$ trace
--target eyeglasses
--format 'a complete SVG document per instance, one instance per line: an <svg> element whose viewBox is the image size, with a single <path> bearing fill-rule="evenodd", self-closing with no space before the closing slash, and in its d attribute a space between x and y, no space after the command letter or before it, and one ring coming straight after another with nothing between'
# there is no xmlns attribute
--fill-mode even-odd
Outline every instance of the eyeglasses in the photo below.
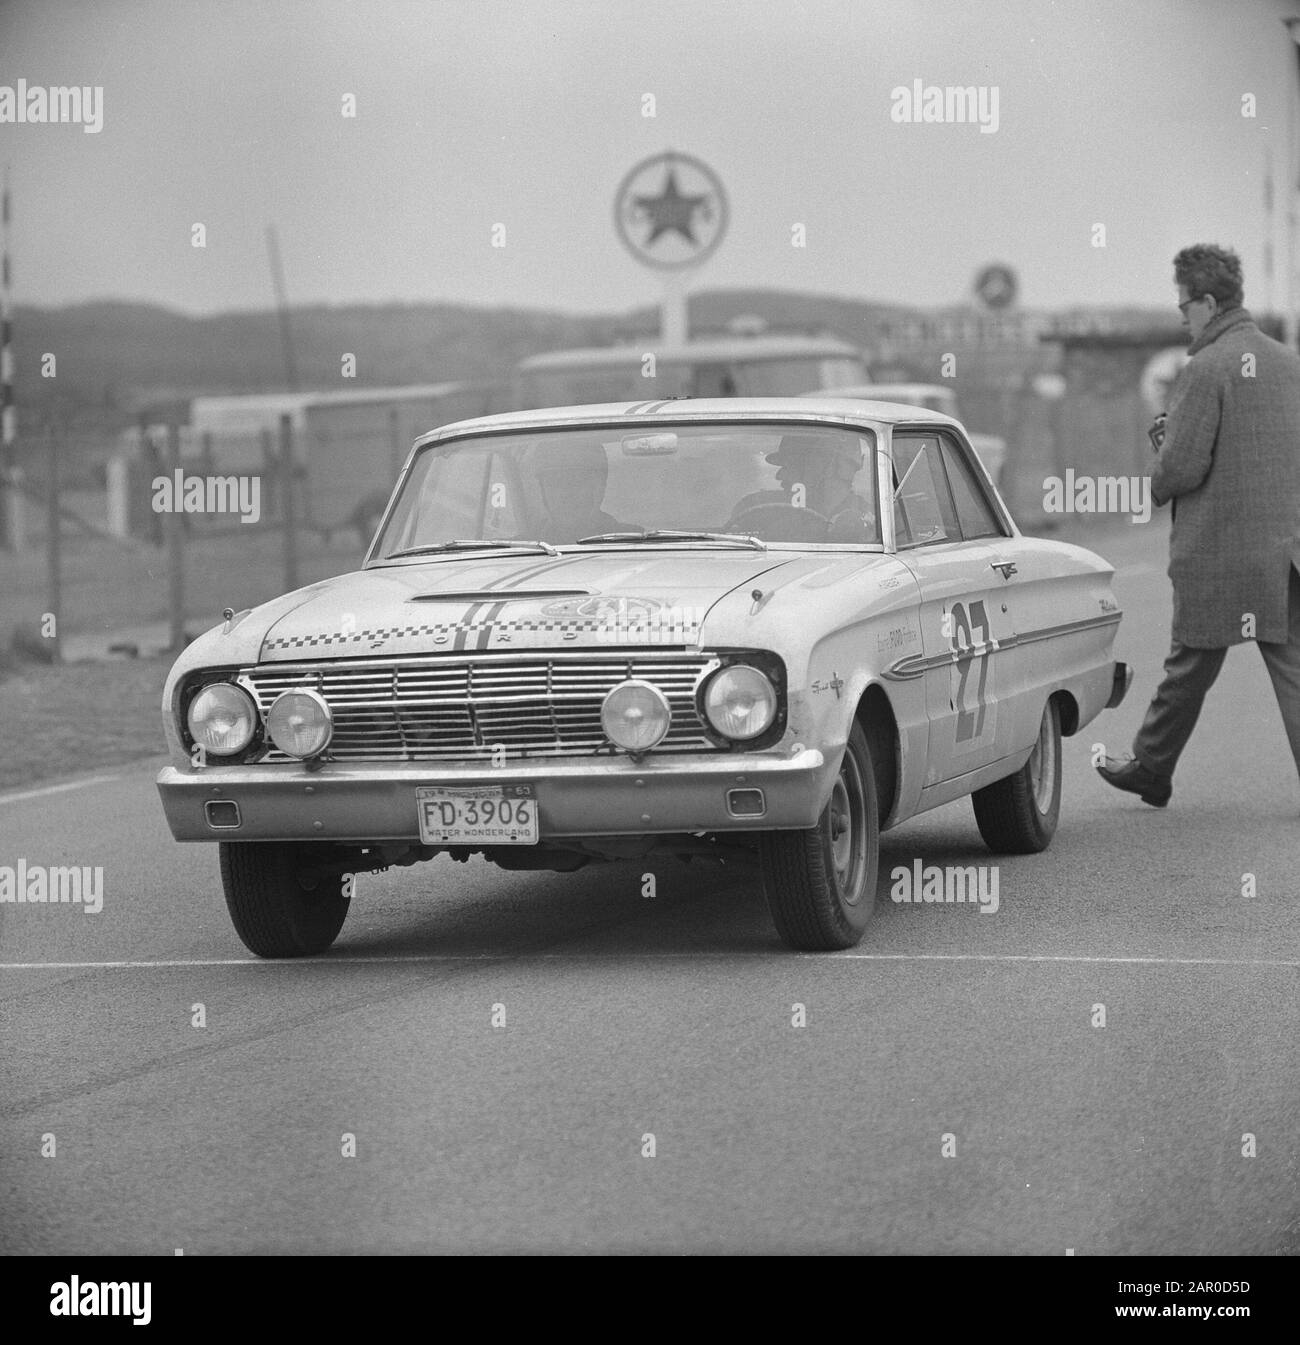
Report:
<svg viewBox="0 0 1300 1345"><path fill-rule="evenodd" d="M1189 306L1195 303L1201 302L1209 296L1198 296L1179 303L1177 306L1181 312L1185 315Z"/></svg>

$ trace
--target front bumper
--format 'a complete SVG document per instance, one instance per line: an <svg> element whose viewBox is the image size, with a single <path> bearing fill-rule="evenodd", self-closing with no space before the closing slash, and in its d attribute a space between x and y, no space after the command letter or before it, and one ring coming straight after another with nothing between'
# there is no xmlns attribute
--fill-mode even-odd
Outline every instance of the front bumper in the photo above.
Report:
<svg viewBox="0 0 1300 1345"><path fill-rule="evenodd" d="M814 826L829 794L842 752L803 748L799 752L650 757L637 764L625 757L576 760L536 760L509 766L414 763L326 765L312 772L295 763L207 767L199 771L165 767L156 780L170 829L177 840L325 840L359 843L419 839L415 789L421 785L492 785L532 782L536 788L541 842L565 838L805 828ZM762 791L762 813L736 816L728 802L731 790ZM227 821L237 815L239 825L214 825L213 817Z"/></svg>

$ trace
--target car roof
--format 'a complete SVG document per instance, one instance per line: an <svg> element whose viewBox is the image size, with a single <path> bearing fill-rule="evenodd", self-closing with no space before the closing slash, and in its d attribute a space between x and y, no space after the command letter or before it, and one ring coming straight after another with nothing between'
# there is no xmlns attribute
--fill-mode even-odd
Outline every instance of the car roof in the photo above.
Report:
<svg viewBox="0 0 1300 1345"><path fill-rule="evenodd" d="M779 397L750 397L653 399L630 402L576 405L508 412L462 420L442 426L416 439L416 447L440 439L467 434L551 428L568 424L578 426L618 421L633 425L669 421L730 422L743 421L825 421L893 425L915 423L950 425L963 430L960 422L953 417L918 406L827 395L797 396Z"/></svg>
<svg viewBox="0 0 1300 1345"><path fill-rule="evenodd" d="M947 399L955 399L955 389L942 385L915 383L868 383L800 394L805 397L818 396L833 396L892 401L915 396L932 396L937 394Z"/></svg>
<svg viewBox="0 0 1300 1345"><path fill-rule="evenodd" d="M564 370L580 367L615 367L640 364L647 354L654 354L657 360L671 364L743 360L771 360L798 357L861 357L857 347L833 337L796 336L787 334L702 340L676 344L663 344L652 338L643 343L620 346L571 349L539 353L521 360L516 367L520 371Z"/></svg>

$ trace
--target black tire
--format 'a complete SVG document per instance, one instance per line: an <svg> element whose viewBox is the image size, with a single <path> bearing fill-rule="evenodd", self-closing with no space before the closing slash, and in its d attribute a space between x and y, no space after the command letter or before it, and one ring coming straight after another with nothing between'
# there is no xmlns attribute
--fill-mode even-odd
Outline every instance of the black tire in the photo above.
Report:
<svg viewBox="0 0 1300 1345"><path fill-rule="evenodd" d="M831 798L814 829L768 832L760 834L760 858L764 892L777 930L786 945L801 951L833 951L853 947L860 941L874 909L879 861L879 820L874 773L867 739L855 720Z"/></svg>
<svg viewBox="0 0 1300 1345"><path fill-rule="evenodd" d="M289 843L222 842L219 846L221 875L228 910L239 938L252 953L265 958L290 958L321 954L332 945L344 922L351 902L343 893L343 874L309 874L310 847Z"/></svg>
<svg viewBox="0 0 1300 1345"><path fill-rule="evenodd" d="M974 792L971 797L975 816L982 838L994 853L1025 854L1042 852L1050 844L1059 820L1062 776L1061 734L1059 709L1054 699L1049 699L1044 710L1037 742L1026 765L1012 775Z"/></svg>

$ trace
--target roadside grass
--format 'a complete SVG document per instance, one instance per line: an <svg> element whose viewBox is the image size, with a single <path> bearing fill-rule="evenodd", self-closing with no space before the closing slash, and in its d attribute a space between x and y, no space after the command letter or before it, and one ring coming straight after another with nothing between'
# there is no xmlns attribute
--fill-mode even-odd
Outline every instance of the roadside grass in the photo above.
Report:
<svg viewBox="0 0 1300 1345"><path fill-rule="evenodd" d="M61 776L96 770L165 752L159 701L172 656L56 664L26 660L23 653L40 653L42 615L51 608L45 553L39 544L15 555L0 555L0 791L16 790ZM169 588L166 550L140 544L131 545L71 534L63 539L58 629L61 637L113 632L167 621ZM223 606L242 610L285 592L282 534L269 529L249 529L249 535L196 536L186 539L184 602L186 632L194 636L219 622ZM318 535L304 533L299 540L298 581L301 586L359 567L362 553L355 534L338 536L328 547Z"/></svg>
<svg viewBox="0 0 1300 1345"><path fill-rule="evenodd" d="M166 751L160 708L162 688L171 660L167 657L116 662L61 665L26 664L0 671L0 791L13 791L62 776L87 772L162 753Z"/></svg>

